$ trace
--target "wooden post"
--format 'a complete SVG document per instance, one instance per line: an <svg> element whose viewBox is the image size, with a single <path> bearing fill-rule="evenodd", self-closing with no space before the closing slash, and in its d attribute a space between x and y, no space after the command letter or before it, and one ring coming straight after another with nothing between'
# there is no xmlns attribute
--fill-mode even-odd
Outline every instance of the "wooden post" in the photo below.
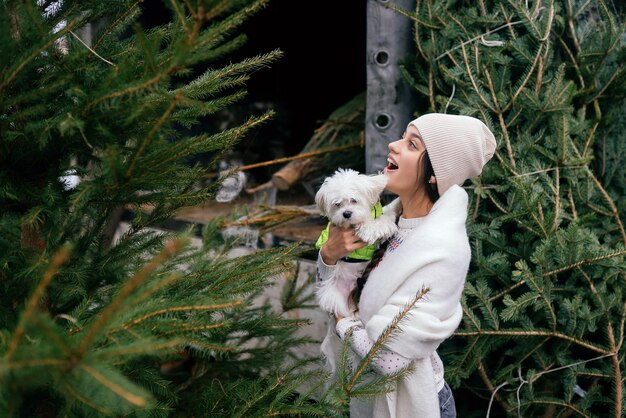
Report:
<svg viewBox="0 0 626 418"><path fill-rule="evenodd" d="M375 173L386 167L387 145L400 137L409 122L413 119L414 101L410 87L401 79L398 62L413 52L413 29L411 20L397 12L385 7L389 2L410 11L415 7L415 0L367 0L367 97L365 138L366 150L366 173Z"/></svg>

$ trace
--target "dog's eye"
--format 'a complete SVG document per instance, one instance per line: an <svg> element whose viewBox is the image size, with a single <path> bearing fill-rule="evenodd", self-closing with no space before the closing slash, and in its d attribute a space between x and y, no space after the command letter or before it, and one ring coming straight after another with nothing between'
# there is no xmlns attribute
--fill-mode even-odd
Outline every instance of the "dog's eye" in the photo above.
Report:
<svg viewBox="0 0 626 418"><path fill-rule="evenodd" d="M357 202L357 200L353 198L351 200L350 198L350 203L352 204L356 204Z"/></svg>
<svg viewBox="0 0 626 418"><path fill-rule="evenodd" d="M337 202L333 204L335 205L333 206L340 207L340 202Z"/></svg>

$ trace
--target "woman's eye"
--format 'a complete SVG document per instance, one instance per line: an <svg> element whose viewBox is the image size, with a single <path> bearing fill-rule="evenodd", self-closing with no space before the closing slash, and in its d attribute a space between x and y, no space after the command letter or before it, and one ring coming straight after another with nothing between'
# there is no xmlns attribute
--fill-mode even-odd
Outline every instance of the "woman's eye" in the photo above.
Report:
<svg viewBox="0 0 626 418"><path fill-rule="evenodd" d="M415 148L417 148L417 145L412 141L409 142L410 146L410 147Z"/></svg>

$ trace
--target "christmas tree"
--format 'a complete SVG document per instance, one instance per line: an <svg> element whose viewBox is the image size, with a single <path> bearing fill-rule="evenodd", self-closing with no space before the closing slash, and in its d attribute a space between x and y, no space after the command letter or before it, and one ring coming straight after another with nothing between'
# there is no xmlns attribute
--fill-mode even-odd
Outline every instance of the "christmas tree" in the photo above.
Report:
<svg viewBox="0 0 626 418"><path fill-rule="evenodd" d="M458 331L439 348L446 367L446 378L455 389L457 408L466 417L495 416L624 416L624 319L626 315L626 256L624 151L626 75L624 65L626 56L623 5L609 0L501 1L455 2L419 0L414 10L397 10L415 22L416 55L403 62L404 77L413 86L420 103L417 113L438 112L471 115L486 121L500 142L494 160L487 165L482 177L466 185L471 196L468 224L473 254L463 302L464 319Z"/></svg>
<svg viewBox="0 0 626 418"><path fill-rule="evenodd" d="M141 1L6 1L0 5L0 279L0 408L7 417L172 416L209 416L328 415L324 402L312 403L302 387L315 388L317 370L306 366L316 359L298 358L293 349L309 341L294 334L303 321L285 319L278 310L254 300L278 274L294 281L294 257L301 249L292 244L232 258L229 251L236 244L220 235L221 217L205 226L200 246L189 244L195 231L167 235L156 228L183 207L198 204L215 195L220 182L202 182L228 149L272 117L272 113L251 116L243 125L222 131L209 131L204 124L213 114L246 96L245 85L252 73L269 65L282 55L278 50L230 63L228 57L246 41L240 26L265 5L265 1L172 0L165 2L171 12L171 22L148 29L139 24ZM302 305L301 290L292 285L284 295L290 307ZM131 213L130 228L114 240L121 213ZM199 156L212 162L201 166Z"/></svg>

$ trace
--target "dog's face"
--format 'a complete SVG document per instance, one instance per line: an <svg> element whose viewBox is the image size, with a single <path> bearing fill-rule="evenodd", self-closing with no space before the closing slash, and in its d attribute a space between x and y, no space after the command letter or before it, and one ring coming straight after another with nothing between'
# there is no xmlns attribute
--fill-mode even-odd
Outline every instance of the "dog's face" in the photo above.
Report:
<svg viewBox="0 0 626 418"><path fill-rule="evenodd" d="M328 217L332 223L343 228L362 224L371 218L371 208L375 205L387 182L387 177L383 174L369 176L350 169L339 169L330 177L326 178L316 195L315 200L317 206L323 215Z"/></svg>

